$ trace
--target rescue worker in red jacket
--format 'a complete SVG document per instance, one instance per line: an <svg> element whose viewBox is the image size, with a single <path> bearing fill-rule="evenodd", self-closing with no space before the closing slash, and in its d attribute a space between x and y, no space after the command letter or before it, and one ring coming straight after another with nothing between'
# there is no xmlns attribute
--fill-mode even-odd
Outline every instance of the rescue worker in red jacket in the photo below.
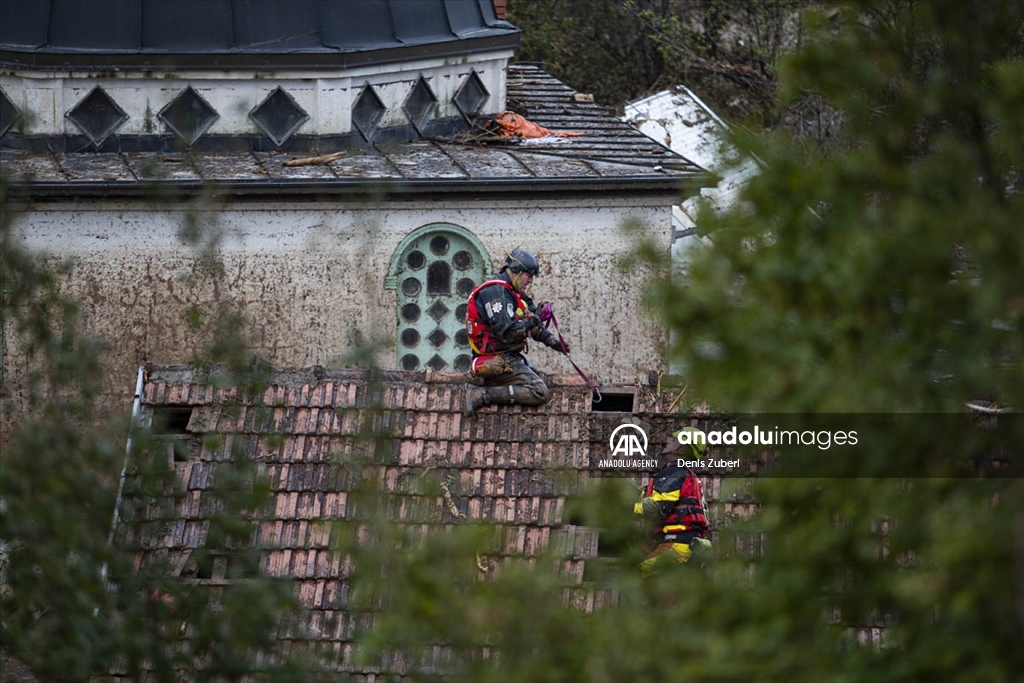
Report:
<svg viewBox="0 0 1024 683"><path fill-rule="evenodd" d="M548 401L549 391L545 382L525 356L529 339L533 339L563 353L568 353L568 347L553 333L542 326L534 303L529 294L530 286L540 270L536 257L524 248L516 248L508 254L504 265L498 273L475 289L469 296L467 310L467 330L474 357L470 371L483 381L484 386L470 386L467 391L465 413L471 416L478 408L489 405L540 405Z"/></svg>
<svg viewBox="0 0 1024 683"><path fill-rule="evenodd" d="M689 561L693 554L711 548L708 538L709 526L702 484L690 467L680 466L680 461L702 460L707 455L707 444L701 439L690 438L690 448L682 450L678 436L679 432L675 432L661 456L662 467L650 480L642 491L640 501L634 505L634 514L641 516L646 523L649 540L645 558L639 565L644 576L650 576ZM700 432L696 428L688 426L679 431Z"/></svg>

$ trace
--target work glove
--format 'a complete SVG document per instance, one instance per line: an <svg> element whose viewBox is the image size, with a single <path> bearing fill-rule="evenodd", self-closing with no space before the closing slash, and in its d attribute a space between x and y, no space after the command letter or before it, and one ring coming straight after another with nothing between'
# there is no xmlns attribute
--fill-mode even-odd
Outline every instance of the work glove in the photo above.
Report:
<svg viewBox="0 0 1024 683"><path fill-rule="evenodd" d="M538 336L537 339L547 346L557 351L567 354L569 353L568 345L566 344L563 350L563 342L560 341L557 335L553 334L550 330L545 330L542 336Z"/></svg>
<svg viewBox="0 0 1024 683"><path fill-rule="evenodd" d="M568 344L562 342L556 337L553 342L548 344L548 346L555 350L563 353L567 355L570 353Z"/></svg>
<svg viewBox="0 0 1024 683"><path fill-rule="evenodd" d="M693 554L699 554L712 551L712 543L707 539L699 537L694 537L689 544L690 549Z"/></svg>
<svg viewBox="0 0 1024 683"><path fill-rule="evenodd" d="M533 315L524 318L526 332L531 332L535 329L540 327L541 325L539 318Z"/></svg>

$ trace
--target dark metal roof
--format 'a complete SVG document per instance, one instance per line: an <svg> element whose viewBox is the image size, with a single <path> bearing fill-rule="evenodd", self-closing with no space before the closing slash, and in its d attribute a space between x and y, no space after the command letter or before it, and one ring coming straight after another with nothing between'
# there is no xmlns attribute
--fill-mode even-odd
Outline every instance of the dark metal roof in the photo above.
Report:
<svg viewBox="0 0 1024 683"><path fill-rule="evenodd" d="M496 16L492 0L3 0L0 4L0 64L10 67L55 68L216 68L229 66L265 68L294 67L341 67L499 48L516 48L519 43L519 30Z"/></svg>
<svg viewBox="0 0 1024 683"><path fill-rule="evenodd" d="M96 152L56 152L34 153L2 150L2 168L15 179L13 193L35 199L67 199L73 197L147 197L156 189L187 196L211 184L223 195L255 198L372 196L389 199L435 197L440 194L474 196L498 193L597 193L672 194L714 184L709 173L634 129L601 105L576 101L573 90L536 67L514 64L508 71L508 99L531 121L552 130L582 132L582 136L521 141L484 141L472 133L352 149L326 164L287 166L312 154L247 151L230 153Z"/></svg>

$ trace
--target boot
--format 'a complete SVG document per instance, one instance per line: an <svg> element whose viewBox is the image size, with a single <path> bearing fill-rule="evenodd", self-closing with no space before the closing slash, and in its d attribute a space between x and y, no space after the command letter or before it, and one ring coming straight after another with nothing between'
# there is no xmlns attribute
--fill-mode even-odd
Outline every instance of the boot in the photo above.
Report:
<svg viewBox="0 0 1024 683"><path fill-rule="evenodd" d="M486 387L471 386L467 387L464 415L469 416L475 413L476 410L490 404L490 398Z"/></svg>

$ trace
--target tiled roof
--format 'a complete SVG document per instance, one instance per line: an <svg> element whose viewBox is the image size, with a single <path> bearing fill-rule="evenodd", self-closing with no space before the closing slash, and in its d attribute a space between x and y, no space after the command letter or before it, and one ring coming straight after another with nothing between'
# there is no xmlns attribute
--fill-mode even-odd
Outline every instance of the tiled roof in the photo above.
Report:
<svg viewBox="0 0 1024 683"><path fill-rule="evenodd" d="M566 503L589 479L595 420L629 415L592 412L591 392L577 377L550 376L551 401L542 407L490 407L469 418L462 416L466 374L388 371L372 376L364 370L276 369L267 388L252 396L218 380L218 371L171 367L147 367L142 385L141 407L150 418L175 413L179 439L189 445L189 454L174 464L180 497L162 536L134 547L138 568L160 553L186 577L190 551L204 546L212 508L208 495L218 464L237 455L255 462L270 481L272 500L265 517L254 519L253 539L262 549L261 571L270 576L294 578L296 594L310 615L306 631L343 653L352 648L352 629L322 630L317 627L346 614L351 563L332 549L330 520L353 518L352 498L358 478L337 465L340 454L351 458L368 447L377 459L372 465L385 492L396 496L387 507L392 520L427 533L471 520L488 520L501 526L499 538L480 558L481 569L497 570L512 557L531 557L552 548L558 551L569 598L588 611L615 597L611 592L583 584L585 564L598 554L598 530L575 525L567 518ZM672 394L656 395L651 387L619 387L636 393L636 404L649 424L671 425L672 416L659 414L672 402ZM440 494L424 497L409 486L428 474L441 483ZM384 442L372 447L358 437L367 427L384 433ZM123 524L117 538L129 546L139 541L135 531ZM713 501L719 487L718 480L707 480L707 495ZM225 581L215 570L207 582ZM337 664L339 671L350 666L342 656ZM216 431L222 439L204 439Z"/></svg>
<svg viewBox="0 0 1024 683"><path fill-rule="evenodd" d="M508 101L531 121L553 130L581 132L581 137L554 137L518 142L482 141L479 135L465 134L344 149L340 158L316 165L288 165L293 161L309 159L311 152L276 153L252 151L166 153L162 151L83 152L68 150L29 152L3 149L0 162L15 181L13 192L37 198L98 197L147 197L156 189L185 194L196 193L211 184L222 194L282 198L286 196L364 196L370 191L388 196L415 196L462 195L476 197L506 193L596 193L675 194L688 187L691 192L711 181L703 169L636 130L603 107L576 97L575 91L532 65L508 67ZM117 136L111 136L103 145L117 149Z"/></svg>

